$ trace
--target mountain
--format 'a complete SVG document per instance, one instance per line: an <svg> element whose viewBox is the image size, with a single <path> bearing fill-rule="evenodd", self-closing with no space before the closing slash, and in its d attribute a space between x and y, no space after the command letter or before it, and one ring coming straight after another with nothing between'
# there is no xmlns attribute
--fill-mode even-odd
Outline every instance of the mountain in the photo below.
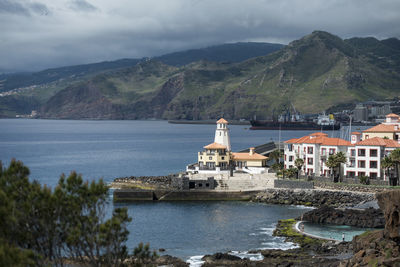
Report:
<svg viewBox="0 0 400 267"><path fill-rule="evenodd" d="M31 94L19 94L23 96L39 100L40 116L44 118L53 118L142 119L156 118L169 119L214 119L221 116L231 119L265 118L280 112L291 104L300 112L309 113L320 112L337 105L372 99L377 100L391 98L399 95L400 83L398 48L398 40L393 38L380 41L372 38L353 38L345 40L326 32L315 31L275 52L234 63L216 62L201 60L182 66L170 66L156 59L142 61L134 66L105 72L74 83L62 83L54 93L56 85L50 85L45 89L41 88L32 90Z"/></svg>
<svg viewBox="0 0 400 267"><path fill-rule="evenodd" d="M80 80L99 73L116 69L134 66L139 62L147 59L120 59L120 60L100 62L98 63L70 66L49 69L38 72L28 73L0 74L0 92L8 91L17 88L42 85L61 80L62 79L68 79L72 81ZM153 58L166 64L174 66L180 66L204 59L216 62L239 62L250 58L268 54L281 49L284 45L280 44L262 43L248 42L250 43L238 43L218 45L200 49L195 49L167 54Z"/></svg>
<svg viewBox="0 0 400 267"><path fill-rule="evenodd" d="M254 57L263 56L282 49L285 46L281 44L268 43L246 42L247 43L240 42L238 43L226 44L199 49L194 49L181 52L172 53L154 58L166 64L174 66L182 66L194 62L202 60L217 62L240 62Z"/></svg>

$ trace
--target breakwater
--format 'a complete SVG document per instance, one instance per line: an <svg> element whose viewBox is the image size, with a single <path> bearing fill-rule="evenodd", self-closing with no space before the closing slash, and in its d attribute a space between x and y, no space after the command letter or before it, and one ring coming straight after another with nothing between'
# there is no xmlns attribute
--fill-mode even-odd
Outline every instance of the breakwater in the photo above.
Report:
<svg viewBox="0 0 400 267"><path fill-rule="evenodd" d="M143 201L226 201L231 200L247 201L252 199L259 191L227 191L205 190L147 190L125 189L120 189L114 191L113 197L115 202Z"/></svg>
<svg viewBox="0 0 400 267"><path fill-rule="evenodd" d="M375 194L371 193L344 192L342 191L318 190L303 189L267 189L255 195L252 199L252 201L272 204L299 205L303 205L316 207L320 207L324 205L334 207L351 207L366 202L371 201L375 199Z"/></svg>

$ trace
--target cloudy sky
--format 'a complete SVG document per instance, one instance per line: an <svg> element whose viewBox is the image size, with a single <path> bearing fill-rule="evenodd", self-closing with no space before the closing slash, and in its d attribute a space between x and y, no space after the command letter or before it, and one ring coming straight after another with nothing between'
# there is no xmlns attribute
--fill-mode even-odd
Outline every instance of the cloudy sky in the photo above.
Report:
<svg viewBox="0 0 400 267"><path fill-rule="evenodd" d="M314 30L325 30L343 38L373 36L380 39L390 37L400 38L400 0L229 0L48 0L0 0L0 71L23 70L40 70L46 68L124 58L137 58L160 55L165 53L218 44L243 41L255 41L287 43L310 33Z"/></svg>

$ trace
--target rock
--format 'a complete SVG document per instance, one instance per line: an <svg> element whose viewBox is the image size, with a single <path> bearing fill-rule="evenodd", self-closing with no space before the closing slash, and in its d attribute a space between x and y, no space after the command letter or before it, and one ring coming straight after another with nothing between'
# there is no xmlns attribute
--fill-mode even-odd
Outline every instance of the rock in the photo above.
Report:
<svg viewBox="0 0 400 267"><path fill-rule="evenodd" d="M346 225L359 227L366 228L383 228L385 223L383 214L379 209L369 208L364 210L344 209L336 209L332 207L327 206L323 206L319 208L307 212L297 219L314 223L325 224L329 224Z"/></svg>
<svg viewBox="0 0 400 267"><path fill-rule="evenodd" d="M379 193L377 195L378 204L384 213L386 223L385 224L385 228L384 232L385 236L392 239L399 238L400 236L400 190L396 190L394 191Z"/></svg>

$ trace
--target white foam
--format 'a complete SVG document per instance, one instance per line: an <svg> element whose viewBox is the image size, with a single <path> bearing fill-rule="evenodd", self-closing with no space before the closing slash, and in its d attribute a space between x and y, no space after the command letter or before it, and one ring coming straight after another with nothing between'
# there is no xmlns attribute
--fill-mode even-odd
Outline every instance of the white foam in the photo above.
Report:
<svg viewBox="0 0 400 267"><path fill-rule="evenodd" d="M228 253L228 254L236 256L241 258L242 259L247 258L251 260L252 261L259 261L264 259L264 257L260 254L262 253L250 253L247 251L232 251Z"/></svg>
<svg viewBox="0 0 400 267"><path fill-rule="evenodd" d="M298 248L300 247L296 244L292 242L265 242L261 244L266 247L258 248L260 249L276 249L287 250L291 249Z"/></svg>
<svg viewBox="0 0 400 267"><path fill-rule="evenodd" d="M198 267L202 266L205 261L200 260L205 256L203 255L198 255L196 256L192 256L185 262L188 263L190 267Z"/></svg>

